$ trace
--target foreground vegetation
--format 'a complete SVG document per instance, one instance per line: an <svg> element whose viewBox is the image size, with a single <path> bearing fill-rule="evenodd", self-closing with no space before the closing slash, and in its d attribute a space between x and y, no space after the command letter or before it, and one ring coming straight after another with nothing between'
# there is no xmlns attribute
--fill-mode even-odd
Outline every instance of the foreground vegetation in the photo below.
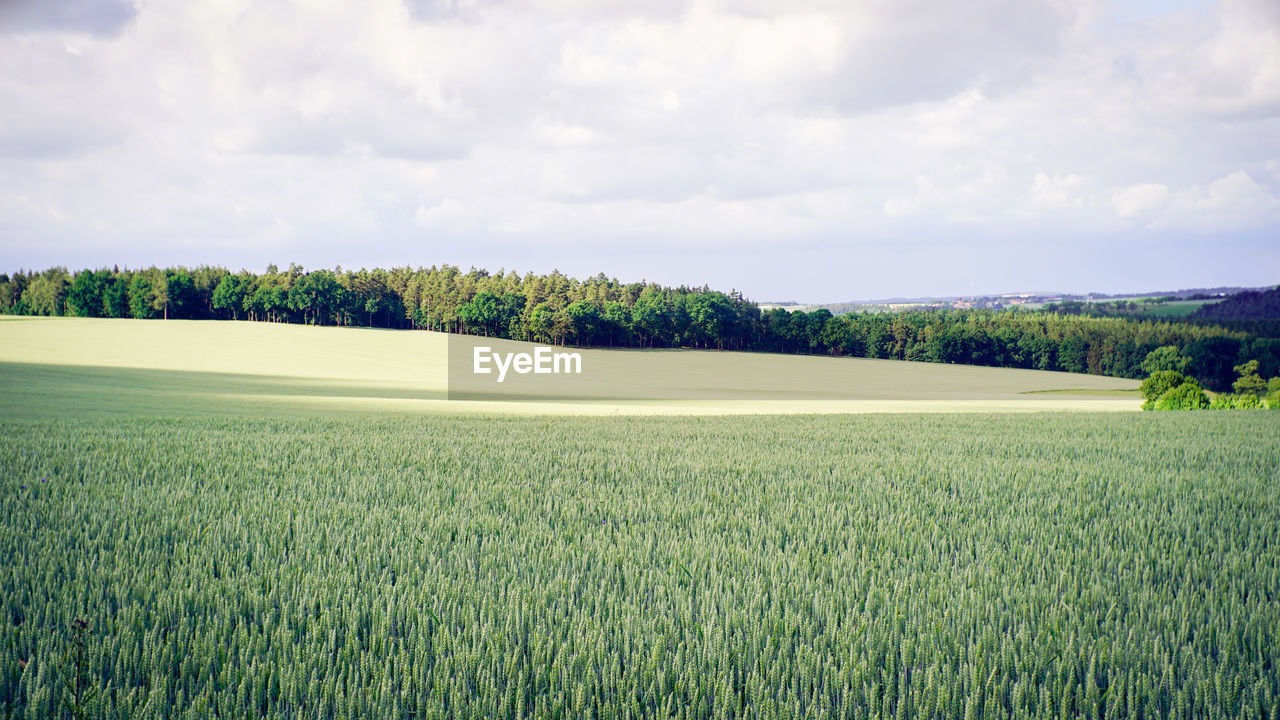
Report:
<svg viewBox="0 0 1280 720"><path fill-rule="evenodd" d="M1143 358L1159 346L1174 345L1192 361L1192 374L1211 390L1229 388L1235 364L1257 359L1265 376L1280 374L1280 341L1271 330L1232 330L1216 325L1021 311L928 311L851 314L835 317L826 309L790 312L780 308L764 311L737 292L723 293L705 288L670 288L651 283L622 283L601 275L579 281L556 272L546 275L460 270L454 267L306 271L293 264L285 271L272 266L261 274L212 267L84 270L72 274L62 268L0 276L0 313L148 319L247 319L311 324L423 329L547 343L619 347L685 347L832 355L1049 370L1141 379Z"/></svg>
<svg viewBox="0 0 1280 720"><path fill-rule="evenodd" d="M0 547L0 715L25 718L84 717L845 717L1268 718L1280 711L1280 415L1270 413L1154 413L1128 415L920 416L604 419L453 417L0 422Z"/></svg>
<svg viewBox="0 0 1280 720"><path fill-rule="evenodd" d="M1232 383L1232 393L1218 393L1211 399L1195 378L1183 374L1190 364L1188 359L1181 356L1176 347L1166 346L1153 351L1143 363L1143 368L1151 373L1142 383L1139 390L1144 400L1142 408L1146 410L1256 410L1265 409L1280 410L1280 375L1265 380L1259 373L1259 363L1255 360L1236 366L1237 379Z"/></svg>

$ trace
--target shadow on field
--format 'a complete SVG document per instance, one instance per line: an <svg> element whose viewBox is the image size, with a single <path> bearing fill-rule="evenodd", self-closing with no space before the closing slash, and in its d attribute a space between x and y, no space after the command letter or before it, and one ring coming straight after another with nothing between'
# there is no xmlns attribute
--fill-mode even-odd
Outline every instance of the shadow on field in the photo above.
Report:
<svg viewBox="0 0 1280 720"><path fill-rule="evenodd" d="M385 401L445 399L446 392L428 387L399 387L366 381L111 367L12 363L0 363L0 414L9 419L31 418L160 415L184 416L214 414L273 414L314 413L317 408L354 409L376 406Z"/></svg>

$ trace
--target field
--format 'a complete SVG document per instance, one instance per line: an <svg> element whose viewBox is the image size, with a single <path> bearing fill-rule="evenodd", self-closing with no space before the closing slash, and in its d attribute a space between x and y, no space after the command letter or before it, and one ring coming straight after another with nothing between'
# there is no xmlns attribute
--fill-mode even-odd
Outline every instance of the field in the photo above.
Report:
<svg viewBox="0 0 1280 720"><path fill-rule="evenodd" d="M1144 317L1156 319L1183 318L1189 316L1205 304L1217 302L1219 300L1177 300L1152 304L1144 307L1140 313Z"/></svg>
<svg viewBox="0 0 1280 720"><path fill-rule="evenodd" d="M622 418L425 417L265 420L213 419L5 422L0 447L3 552L0 708L21 717L51 717L68 625L79 616L93 629L86 666L107 717L163 717L180 707L194 717L1273 717L1280 686L1280 489L1276 484L1280 423L1270 413L1198 414L944 415Z"/></svg>
<svg viewBox="0 0 1280 720"><path fill-rule="evenodd" d="M1280 708L1280 412L702 415L575 417L573 403L528 402L524 414L488 412L406 392L440 392L414 374L422 358L368 354L335 380L333 359L300 361L293 376L275 374L296 352L371 353L357 342L335 351L335 335L309 327L274 345L267 325L255 344L179 325L165 344L164 323L152 322L134 340L156 339L140 353L92 334L39 330L0 366L0 549L0 716L162 718L744 717L963 718L1274 718ZM233 355L261 363L240 374L224 372ZM431 342L426 333L389 333L387 342ZM1026 396L1071 396L1073 380ZM87 692L67 697L78 676Z"/></svg>
<svg viewBox="0 0 1280 720"><path fill-rule="evenodd" d="M444 402L448 389L447 336L435 333L239 322L106 320L63 318L0 318L0 409L11 417L179 415L357 413L498 411L522 414L679 414L950 411L1137 410L1140 403L1133 380L1055 372L844 358L687 351L581 350L588 373L571 384L548 382L524 393L511 381L505 393L472 394L472 400ZM510 349L528 349L527 343L453 336L455 344L484 343Z"/></svg>

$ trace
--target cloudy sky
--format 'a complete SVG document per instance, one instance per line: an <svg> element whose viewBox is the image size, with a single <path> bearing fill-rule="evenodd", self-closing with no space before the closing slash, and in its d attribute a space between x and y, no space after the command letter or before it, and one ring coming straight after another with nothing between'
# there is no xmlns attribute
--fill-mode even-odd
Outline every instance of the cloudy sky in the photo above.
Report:
<svg viewBox="0 0 1280 720"><path fill-rule="evenodd" d="M21 267L177 264L264 268L268 262L347 267L439 264L592 274L739 289L759 300L831 301L888 296L1029 290L1115 291L1280 283L1280 4L1272 0L969 0L645 0L361 0L0 0L0 272Z"/></svg>

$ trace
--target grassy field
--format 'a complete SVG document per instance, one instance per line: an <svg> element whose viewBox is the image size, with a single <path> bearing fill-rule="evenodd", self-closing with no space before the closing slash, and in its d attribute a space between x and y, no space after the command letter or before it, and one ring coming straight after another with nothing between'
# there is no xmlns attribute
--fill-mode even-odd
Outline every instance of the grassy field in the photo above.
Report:
<svg viewBox="0 0 1280 720"><path fill-rule="evenodd" d="M577 408L634 407L587 402L457 402L443 400L443 338L425 334L222 323L0 321L0 550L0 717L195 718L802 718L1273 718L1280 704L1280 412L703 415L716 399L649 405L676 416L574 417ZM872 363L882 374L838 392L916 392L948 378L920 376L912 363ZM1003 380L1023 397L1067 396L1094 378L1034 372ZM950 375L965 394L989 376ZM88 691L77 701L66 694L77 676Z"/></svg>
<svg viewBox="0 0 1280 720"><path fill-rule="evenodd" d="M1276 413L903 415L622 418L434 416L3 422L0 437L0 543L7 561L0 579L0 715L54 718L73 618L84 618L91 630L84 670L100 717L764 717L1274 717L1280 692L1280 420Z"/></svg>
<svg viewBox="0 0 1280 720"><path fill-rule="evenodd" d="M1142 316L1156 319L1179 318L1187 317L1204 305L1220 301L1218 300L1179 300L1154 304L1144 308L1141 313Z"/></svg>
<svg viewBox="0 0 1280 720"><path fill-rule="evenodd" d="M528 344L417 332L238 322L107 320L60 318L7 318L0 321L0 410L12 417L176 415L273 414L496 411L514 413L614 414L949 411L1137 410L1137 394L1115 394L1136 389L1137 381L1065 373L864 359L686 351L582 350L586 370L581 378L550 380L533 387L510 380L501 389L470 394L473 400L445 402L449 381L448 346L484 343L508 350L528 349Z"/></svg>

